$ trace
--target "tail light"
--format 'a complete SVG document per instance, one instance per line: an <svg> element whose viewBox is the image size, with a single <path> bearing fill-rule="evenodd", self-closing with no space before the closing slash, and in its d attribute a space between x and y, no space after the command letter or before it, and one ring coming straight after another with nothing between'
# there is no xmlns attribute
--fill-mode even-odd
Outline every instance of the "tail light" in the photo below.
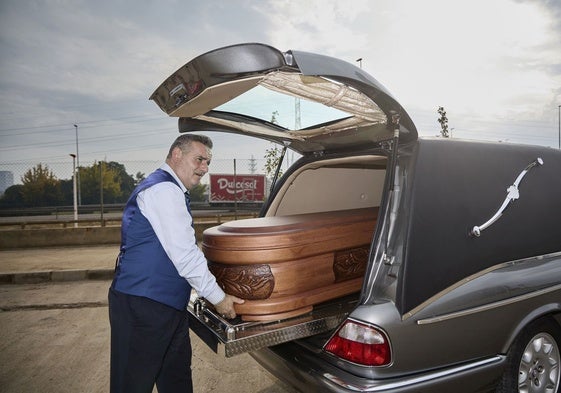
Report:
<svg viewBox="0 0 561 393"><path fill-rule="evenodd" d="M356 322L357 321L347 320L331 339L326 343L324 350L348 361L362 365L371 366L382 366L391 363L391 354L389 341L384 332L372 326Z"/></svg>

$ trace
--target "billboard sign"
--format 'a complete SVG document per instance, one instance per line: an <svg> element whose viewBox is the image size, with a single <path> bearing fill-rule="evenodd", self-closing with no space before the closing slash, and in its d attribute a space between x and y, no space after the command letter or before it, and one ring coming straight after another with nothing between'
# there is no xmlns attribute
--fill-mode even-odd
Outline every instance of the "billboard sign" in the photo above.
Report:
<svg viewBox="0 0 561 393"><path fill-rule="evenodd" d="M237 174L236 176L227 174L209 174L210 187L209 202L218 202L222 203L235 202L263 202L265 198L265 175L247 175Z"/></svg>

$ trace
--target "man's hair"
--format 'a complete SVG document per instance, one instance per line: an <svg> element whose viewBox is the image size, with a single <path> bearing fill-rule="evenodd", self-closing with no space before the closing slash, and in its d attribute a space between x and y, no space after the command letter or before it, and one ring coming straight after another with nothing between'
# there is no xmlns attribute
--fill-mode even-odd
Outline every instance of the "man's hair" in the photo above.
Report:
<svg viewBox="0 0 561 393"><path fill-rule="evenodd" d="M213 145L212 140L208 137L203 135L193 134L183 134L176 138L176 139L171 146L168 153L167 158L171 158L172 152L176 147L180 149L184 152L188 152L190 150L190 146L192 142L197 142L201 143L207 147L208 149L212 149Z"/></svg>

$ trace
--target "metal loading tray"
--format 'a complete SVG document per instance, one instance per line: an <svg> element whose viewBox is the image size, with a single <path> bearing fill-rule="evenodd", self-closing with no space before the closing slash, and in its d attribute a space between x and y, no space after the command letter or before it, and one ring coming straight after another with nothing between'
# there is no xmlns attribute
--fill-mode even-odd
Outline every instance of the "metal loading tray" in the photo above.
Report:
<svg viewBox="0 0 561 393"><path fill-rule="evenodd" d="M222 353L222 347L226 358L271 346L323 333L336 328L349 314L358 305L357 297L347 297L315 306L311 312L299 316L281 320L271 321L245 322L238 318L231 320L224 319L213 310L204 299L193 295L189 301L188 308L190 327L215 353Z"/></svg>

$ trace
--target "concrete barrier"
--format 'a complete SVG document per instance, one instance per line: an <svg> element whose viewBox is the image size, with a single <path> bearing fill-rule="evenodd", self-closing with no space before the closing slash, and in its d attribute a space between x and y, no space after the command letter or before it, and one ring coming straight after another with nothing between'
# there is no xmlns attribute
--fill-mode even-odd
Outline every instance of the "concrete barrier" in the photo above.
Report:
<svg viewBox="0 0 561 393"><path fill-rule="evenodd" d="M109 227L89 227L67 228L29 229L4 230L0 231L0 249L4 250L9 249L13 249L45 247L70 246L120 244L120 226L111 226ZM201 242L203 230L218 224L216 223L203 223L195 224L195 229L197 241Z"/></svg>
<svg viewBox="0 0 561 393"><path fill-rule="evenodd" d="M34 229L16 230L2 230L0 233L0 249L11 249L41 247L71 246L76 245L85 245L118 244L120 241L120 227L117 226L113 227L89 227L67 228Z"/></svg>

